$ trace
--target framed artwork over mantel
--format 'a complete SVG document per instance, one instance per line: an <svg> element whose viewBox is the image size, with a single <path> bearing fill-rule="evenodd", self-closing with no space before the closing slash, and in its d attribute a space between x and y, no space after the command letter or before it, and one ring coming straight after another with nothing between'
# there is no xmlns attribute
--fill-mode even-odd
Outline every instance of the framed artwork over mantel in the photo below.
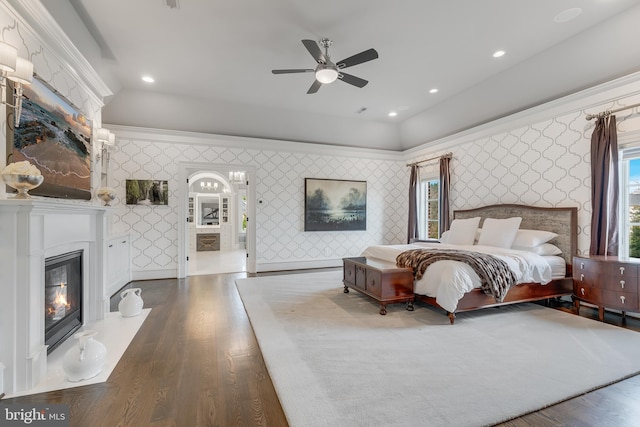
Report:
<svg viewBox="0 0 640 427"><path fill-rule="evenodd" d="M305 178L305 214L304 231L343 231L366 230L366 215L367 181L356 181L327 179Z"/></svg>
<svg viewBox="0 0 640 427"><path fill-rule="evenodd" d="M14 128L13 110L8 107L7 128L7 163L28 161L40 170L44 178L43 184L28 192L33 195L61 198L90 200L92 196L91 191L91 150L92 124L81 112L34 75L33 83L23 86L22 109L18 126ZM12 91L8 91L8 97L13 98Z"/></svg>

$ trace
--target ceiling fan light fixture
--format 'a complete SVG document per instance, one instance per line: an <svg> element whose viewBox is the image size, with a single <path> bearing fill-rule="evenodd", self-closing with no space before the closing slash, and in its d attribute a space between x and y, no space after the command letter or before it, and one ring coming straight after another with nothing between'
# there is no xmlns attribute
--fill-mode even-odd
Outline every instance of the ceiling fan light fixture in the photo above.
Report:
<svg viewBox="0 0 640 427"><path fill-rule="evenodd" d="M321 83L326 84L334 82L338 77L338 73L336 69L332 68L324 68L320 67L316 70L315 75L316 79Z"/></svg>

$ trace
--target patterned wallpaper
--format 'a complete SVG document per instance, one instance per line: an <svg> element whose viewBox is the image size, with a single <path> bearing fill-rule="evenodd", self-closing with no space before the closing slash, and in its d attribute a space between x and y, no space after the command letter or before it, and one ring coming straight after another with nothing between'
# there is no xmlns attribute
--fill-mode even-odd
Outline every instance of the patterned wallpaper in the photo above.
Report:
<svg viewBox="0 0 640 427"><path fill-rule="evenodd" d="M256 167L256 198L263 201L256 205L256 264L336 259L357 254L370 243L403 243L406 231L408 170L398 156L388 157L347 154L338 146L319 151L243 148L217 144L213 135L210 144L189 144L179 134L148 130L146 138L139 140L120 139L111 161L110 185L116 188L119 197L113 210L112 233L132 233L133 272L175 270L177 266L178 218L178 162L241 164ZM592 97L576 107L567 108L552 118L520 123L505 131L504 125L470 140L468 135L451 137L434 148L426 146L405 155L410 162L451 151L453 155L452 168L452 209L466 208L495 203L520 203L544 206L579 206L579 250L583 253L588 250L590 212L589 141L593 123L584 120L585 108L592 112L640 102L640 97L626 95L618 89L598 95L598 99L618 99L618 101L597 105ZM103 88L91 67L71 49L55 45L62 40L41 21L26 23L2 2L0 8L1 39L17 47L20 55L30 59L40 77L94 121L94 127L100 127ZM366 231L343 233L339 232L309 233L303 231L304 177L364 180L368 181L368 222ZM171 194L169 206L131 207L122 204L126 178L169 180ZM637 109L617 114L621 134L638 135ZM94 188L100 185L100 167L96 164L93 171ZM21 2L36 10L38 3ZM633 94L640 93L636 84ZM45 33L35 34L33 28Z"/></svg>
<svg viewBox="0 0 640 427"><path fill-rule="evenodd" d="M577 206L579 210L579 248L588 247L588 224L591 211L590 196L589 140L582 138L581 129L585 125L584 115L574 114L545 122L524 127L477 142L454 154L458 161L454 163L454 176L452 192L453 208L469 208L485 204L508 203L553 207L560 206Z"/></svg>
<svg viewBox="0 0 640 427"><path fill-rule="evenodd" d="M41 34L35 34L30 24L25 23L23 19L8 6L0 2L0 39L18 49L18 55L31 61L34 65L34 72L36 76L72 104L93 122L94 128L100 127L102 102L99 96L92 91L89 87L78 80L77 70L69 66L69 62L62 59L59 53L59 46L52 46L46 42ZM5 164L5 132L0 132L0 161L0 170ZM98 187L100 182L100 169L95 167L92 171L92 181L94 190ZM5 125L4 114L0 114L3 118L1 125L3 129ZM65 200L70 203L81 203L73 200ZM82 58L78 64L84 64ZM4 186L0 191L4 194ZM91 78L96 76L87 76Z"/></svg>
<svg viewBox="0 0 640 427"><path fill-rule="evenodd" d="M178 132L167 141L166 131L160 139L150 130L144 140L118 138L117 150L112 154L110 184L117 192L118 197L114 204L113 232L132 233L132 272L177 269L178 243L179 162L245 165L256 167L256 262L259 271L267 269L270 263L294 262L334 259L358 255L367 245L381 243L401 243L406 235L407 196L406 185L408 174L404 162L393 160L367 159L365 153L358 157L340 155L341 149L337 147L325 150L332 155L300 152L230 148L216 145L211 135L211 145L182 143ZM304 232L304 178L329 178L367 181L367 230L354 232ZM169 181L170 197L168 206L127 206L122 204L125 194L125 179L161 179Z"/></svg>
<svg viewBox="0 0 640 427"><path fill-rule="evenodd" d="M581 254L588 253L590 241L591 196L590 169L590 140L595 121L585 121L586 111L580 110L551 119L515 128L511 130L463 142L454 137L449 142L453 156L451 164L451 210L473 208L486 205L508 203L550 207L560 207L573 206L578 207L578 249ZM621 112L616 115L618 126L620 143L633 143L634 137L640 143L639 124L629 125L638 113L637 109ZM609 110L640 102L639 96L618 99L615 103L588 107L589 112ZM444 150L430 152L426 150L410 161L442 155ZM433 166L425 170L427 175L432 172Z"/></svg>

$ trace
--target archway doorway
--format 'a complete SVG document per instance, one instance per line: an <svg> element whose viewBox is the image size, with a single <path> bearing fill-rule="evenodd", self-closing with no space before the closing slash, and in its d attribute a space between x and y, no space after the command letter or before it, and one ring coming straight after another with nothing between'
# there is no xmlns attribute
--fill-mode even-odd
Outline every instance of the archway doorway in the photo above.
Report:
<svg viewBox="0 0 640 427"><path fill-rule="evenodd" d="M252 183L253 169L246 166L186 163L181 165L180 176L184 176L185 190L180 192L181 206L184 210L186 220L179 231L179 255L180 261L178 267L179 277L208 274L244 272L255 272L255 227L251 220L256 209L251 202L251 194L256 194Z"/></svg>

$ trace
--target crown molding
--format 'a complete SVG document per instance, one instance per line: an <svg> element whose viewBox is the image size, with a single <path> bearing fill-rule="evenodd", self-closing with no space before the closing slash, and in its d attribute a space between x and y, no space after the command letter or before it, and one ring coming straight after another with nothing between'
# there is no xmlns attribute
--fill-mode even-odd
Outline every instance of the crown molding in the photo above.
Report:
<svg viewBox="0 0 640 427"><path fill-rule="evenodd" d="M447 150L477 140L485 138L525 126L546 121L567 114L585 114L585 126L587 113L596 113L605 109L604 105L611 104L621 99L630 97L640 94L640 72L636 72L545 103L528 109L469 129L404 151L405 157L409 160L441 150Z"/></svg>
<svg viewBox="0 0 640 427"><path fill-rule="evenodd" d="M114 94L104 82L93 67L72 42L62 29L45 8L39 0L4 0L3 5L12 15L35 35L47 48L52 51L70 74L75 77L80 85L84 86L88 93L93 94L101 105L105 105L103 99Z"/></svg>
<svg viewBox="0 0 640 427"><path fill-rule="evenodd" d="M553 119L563 115L575 113L584 115L602 110L604 105L629 97L640 94L640 71L531 108L441 139L402 151L381 150L287 141L270 139L187 132L116 125L104 125L122 138L161 142L177 142L238 148L296 152L325 155L337 155L395 161L410 161L439 152L445 152L455 147L517 128ZM638 136L638 132L628 132L630 134L618 137L625 143Z"/></svg>
<svg viewBox="0 0 640 427"><path fill-rule="evenodd" d="M191 132L117 125L102 123L104 127L116 134L117 138L165 143L183 143L191 145L206 145L220 147L282 152L290 152L323 155L338 156L363 158L375 160L404 161L405 156L402 152L322 144L317 144L271 139Z"/></svg>

